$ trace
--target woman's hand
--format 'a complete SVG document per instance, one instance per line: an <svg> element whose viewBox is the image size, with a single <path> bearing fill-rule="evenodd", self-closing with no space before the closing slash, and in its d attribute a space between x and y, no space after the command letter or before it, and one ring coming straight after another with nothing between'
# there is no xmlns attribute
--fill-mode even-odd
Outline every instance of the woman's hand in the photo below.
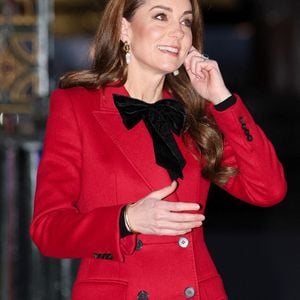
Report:
<svg viewBox="0 0 300 300"><path fill-rule="evenodd" d="M209 59L200 53L196 48L192 47L184 63L184 65L194 88L199 94L203 98L211 102L215 105L223 101L231 95L231 94L225 85L220 71L217 62Z"/></svg>
<svg viewBox="0 0 300 300"><path fill-rule="evenodd" d="M130 225L134 231L145 234L164 235L181 235L190 232L193 228L201 226L205 218L202 214L196 213L189 213L183 211L197 211L200 209L200 205L196 203L178 202L172 202L161 200L176 191L177 184L175 180L170 185L159 190L153 192L148 195L134 204L129 206L127 209L127 215Z"/></svg>

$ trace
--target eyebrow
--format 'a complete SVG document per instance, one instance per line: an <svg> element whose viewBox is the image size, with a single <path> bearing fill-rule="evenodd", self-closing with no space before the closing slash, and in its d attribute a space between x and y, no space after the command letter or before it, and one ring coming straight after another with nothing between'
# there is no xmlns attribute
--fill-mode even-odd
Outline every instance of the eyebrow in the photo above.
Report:
<svg viewBox="0 0 300 300"><path fill-rule="evenodd" d="M166 10L171 12L174 10L171 8L166 6L160 5L158 5L153 7L149 10L151 11L155 9L161 9ZM192 14L193 14L191 10L187 10L189 11L185 11L183 14L183 15Z"/></svg>

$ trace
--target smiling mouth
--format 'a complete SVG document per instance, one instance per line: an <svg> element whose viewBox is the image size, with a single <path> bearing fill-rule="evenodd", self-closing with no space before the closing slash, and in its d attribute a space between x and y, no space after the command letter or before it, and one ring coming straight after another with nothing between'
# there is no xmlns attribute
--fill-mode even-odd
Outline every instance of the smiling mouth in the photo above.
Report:
<svg viewBox="0 0 300 300"><path fill-rule="evenodd" d="M161 45L157 47L158 49L162 51L167 52L174 54L178 54L179 53L179 49L174 47L168 46L161 46Z"/></svg>

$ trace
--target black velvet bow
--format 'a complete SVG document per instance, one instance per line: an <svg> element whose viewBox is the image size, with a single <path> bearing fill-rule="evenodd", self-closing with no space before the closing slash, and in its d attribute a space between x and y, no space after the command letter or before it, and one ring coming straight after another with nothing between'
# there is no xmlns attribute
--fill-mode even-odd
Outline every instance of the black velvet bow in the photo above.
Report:
<svg viewBox="0 0 300 300"><path fill-rule="evenodd" d="M171 132L173 132L177 135L181 134L185 121L185 113L183 105L178 101L171 99L165 99L158 101L153 104L150 104L143 101L125 96L113 94L115 104L120 113L120 114L127 129L132 129L141 120L143 120L149 132L152 137L156 161L157 164L165 168L168 172L172 180L179 178L183 178L182 170L186 163Z"/></svg>

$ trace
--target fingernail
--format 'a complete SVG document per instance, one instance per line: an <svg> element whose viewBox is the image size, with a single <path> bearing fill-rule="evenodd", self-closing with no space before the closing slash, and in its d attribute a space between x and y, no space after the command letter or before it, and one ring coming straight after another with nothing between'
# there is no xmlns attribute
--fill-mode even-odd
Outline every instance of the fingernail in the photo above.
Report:
<svg viewBox="0 0 300 300"><path fill-rule="evenodd" d="M201 207L200 204L197 204L197 210L200 210Z"/></svg>

